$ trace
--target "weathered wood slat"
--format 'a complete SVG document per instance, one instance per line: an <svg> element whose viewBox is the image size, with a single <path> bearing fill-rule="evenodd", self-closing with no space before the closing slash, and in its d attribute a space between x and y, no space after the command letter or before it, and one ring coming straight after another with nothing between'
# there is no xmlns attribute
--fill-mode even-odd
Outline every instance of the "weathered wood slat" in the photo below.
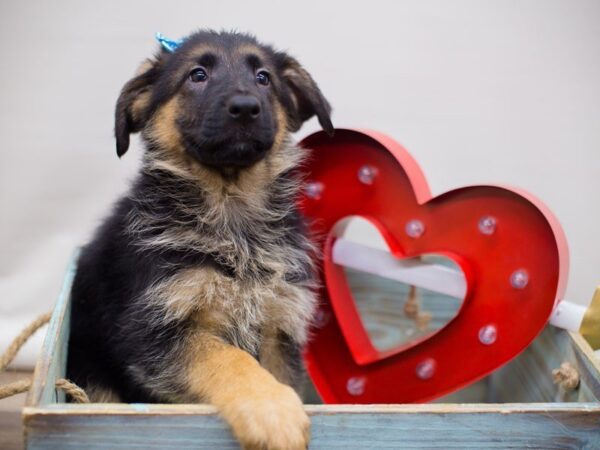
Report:
<svg viewBox="0 0 600 450"><path fill-rule="evenodd" d="M467 405L439 404L435 405L306 406L312 418L312 432L311 449L331 448L360 449L394 448L487 449L499 448L576 449L600 449L600 406L596 404L529 405L507 404ZM28 449L117 449L121 448L204 449L239 449L224 422L219 419L212 407L200 405L73 405L61 409L60 405L50 405L43 413L32 408L25 409L25 423L29 431L27 441Z"/></svg>
<svg viewBox="0 0 600 450"><path fill-rule="evenodd" d="M43 345L34 372L33 382L26 401L26 405L40 405L64 400L64 394L56 392L55 385L56 378L64 377L66 370L66 363L70 315L70 290L75 275L78 252L74 252L67 269L61 289L51 318Z"/></svg>
<svg viewBox="0 0 600 450"><path fill-rule="evenodd" d="M533 343L522 353L507 365L490 375L491 383L490 400L496 402L591 402L600 400L600 389L599 370L591 349L587 343L578 334L565 331L549 325ZM560 367L562 362L570 362L578 371L581 379L579 389L570 392L566 392L552 381L552 370Z"/></svg>
<svg viewBox="0 0 600 450"><path fill-rule="evenodd" d="M593 350L586 340L578 333L569 332L570 344L573 350L576 365L579 371L582 384L590 391L596 401L600 401L600 360L594 354ZM579 397L578 401L589 401L583 400Z"/></svg>

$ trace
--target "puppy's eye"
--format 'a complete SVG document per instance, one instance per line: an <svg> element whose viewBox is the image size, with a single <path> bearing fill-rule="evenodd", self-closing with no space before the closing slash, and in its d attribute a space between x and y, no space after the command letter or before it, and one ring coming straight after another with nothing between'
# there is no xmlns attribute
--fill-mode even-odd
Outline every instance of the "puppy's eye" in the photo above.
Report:
<svg viewBox="0 0 600 450"><path fill-rule="evenodd" d="M270 81L270 77L269 73L263 70L257 72L256 77L257 83L265 86L269 85Z"/></svg>
<svg viewBox="0 0 600 450"><path fill-rule="evenodd" d="M205 70L206 69L200 68L196 68L191 71L189 75L189 79L193 82L197 83L198 82L203 82L207 80L208 79L208 75Z"/></svg>

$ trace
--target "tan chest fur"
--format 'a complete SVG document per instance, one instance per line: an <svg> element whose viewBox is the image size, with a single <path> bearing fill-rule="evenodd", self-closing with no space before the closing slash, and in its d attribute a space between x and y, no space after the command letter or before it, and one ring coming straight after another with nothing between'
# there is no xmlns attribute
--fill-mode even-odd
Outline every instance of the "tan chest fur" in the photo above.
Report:
<svg viewBox="0 0 600 450"><path fill-rule="evenodd" d="M255 353L259 350L262 340L275 336L280 331L286 333L296 342L302 345L307 341L307 331L315 306L315 295L309 287L286 282L283 277L273 276L263 280L241 280L229 277L210 267L197 267L181 271L170 278L151 287L145 294L147 304L159 307L164 313L163 321L190 319L200 328L225 337L235 345L248 351Z"/></svg>

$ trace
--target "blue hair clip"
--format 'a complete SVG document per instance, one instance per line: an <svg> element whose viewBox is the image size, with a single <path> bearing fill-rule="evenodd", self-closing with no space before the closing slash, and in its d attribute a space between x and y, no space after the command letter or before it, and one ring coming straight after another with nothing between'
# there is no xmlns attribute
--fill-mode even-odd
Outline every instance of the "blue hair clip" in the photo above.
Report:
<svg viewBox="0 0 600 450"><path fill-rule="evenodd" d="M176 49L182 45L184 41L183 39L177 40L172 40L165 37L158 31L155 35L156 39L163 49L168 52L173 53Z"/></svg>

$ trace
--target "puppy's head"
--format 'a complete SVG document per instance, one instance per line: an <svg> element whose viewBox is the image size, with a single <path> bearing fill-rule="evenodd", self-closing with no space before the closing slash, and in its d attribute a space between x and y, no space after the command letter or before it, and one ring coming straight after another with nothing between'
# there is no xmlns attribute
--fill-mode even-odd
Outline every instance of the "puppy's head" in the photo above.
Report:
<svg viewBox="0 0 600 450"><path fill-rule="evenodd" d="M137 75L125 85L117 102L115 129L118 156L122 156L129 148L129 134L141 130L151 150L170 153L225 174L251 167L262 160L280 144L287 133L298 130L304 121L316 115L323 129L332 134L333 128L330 119L330 107L312 78L293 57L259 43L248 34L202 31L190 36L172 53L163 50L153 59L143 64Z"/></svg>

